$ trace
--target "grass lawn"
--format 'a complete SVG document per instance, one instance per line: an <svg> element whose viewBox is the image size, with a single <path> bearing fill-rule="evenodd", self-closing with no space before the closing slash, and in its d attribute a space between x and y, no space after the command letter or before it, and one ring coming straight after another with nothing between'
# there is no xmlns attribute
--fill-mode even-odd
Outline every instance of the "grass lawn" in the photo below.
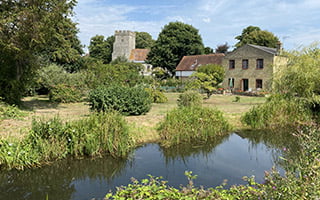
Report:
<svg viewBox="0 0 320 200"><path fill-rule="evenodd" d="M43 118L48 119L58 115L63 121L75 120L90 115L89 106L87 102L66 104L62 103L60 104L50 103L46 96L39 96L35 97L28 97L23 100L23 105L28 115L21 119L8 119L0 121L0 138L22 138L31 127L32 118ZM165 93L169 101L163 104L153 104L152 108L146 115L138 116L128 116L126 118L135 134L137 142L141 143L157 141L159 137L156 131L156 126L164 117L166 113L177 106L176 101L180 93ZM235 96L229 95L214 95L209 99L204 101L204 106L215 107L224 112L230 123L237 129L242 127L240 120L241 115L255 105L263 103L266 98L260 97L251 97L241 96L239 102L232 102L235 100Z"/></svg>

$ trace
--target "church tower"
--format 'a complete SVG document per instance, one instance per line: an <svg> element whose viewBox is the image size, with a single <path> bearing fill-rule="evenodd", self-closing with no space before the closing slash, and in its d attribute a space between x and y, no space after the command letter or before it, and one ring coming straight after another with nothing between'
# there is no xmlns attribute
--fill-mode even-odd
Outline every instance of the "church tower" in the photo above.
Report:
<svg viewBox="0 0 320 200"><path fill-rule="evenodd" d="M131 50L135 49L135 32L124 30L119 30L115 31L115 41L113 45L112 61L121 56L123 56L129 60Z"/></svg>

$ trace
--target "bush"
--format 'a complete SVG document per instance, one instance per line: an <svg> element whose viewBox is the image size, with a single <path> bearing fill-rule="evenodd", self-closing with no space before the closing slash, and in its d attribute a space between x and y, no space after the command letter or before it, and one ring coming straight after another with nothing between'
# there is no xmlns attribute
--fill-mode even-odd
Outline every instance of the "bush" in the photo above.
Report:
<svg viewBox="0 0 320 200"><path fill-rule="evenodd" d="M20 119L28 114L22 111L15 105L8 105L0 101L0 120L3 119Z"/></svg>
<svg viewBox="0 0 320 200"><path fill-rule="evenodd" d="M115 110L125 115L139 115L147 113L151 108L151 104L152 102L149 93L142 87L128 87L115 85L108 87L100 87L96 89L91 91L89 95L89 99L91 110L98 111L98 112L102 111L104 112L110 110Z"/></svg>
<svg viewBox="0 0 320 200"><path fill-rule="evenodd" d="M162 145L169 146L181 143L188 142L202 141L206 141L218 135L222 135L226 133L230 128L230 126L224 117L221 111L215 109L192 106L190 107L184 107L178 108L173 110L167 114L164 121L160 123L158 130L162 141Z"/></svg>
<svg viewBox="0 0 320 200"><path fill-rule="evenodd" d="M202 95L197 92L193 91L188 91L184 93L179 95L178 100L177 98L177 103L179 107L199 106L201 106L203 101L203 99Z"/></svg>
<svg viewBox="0 0 320 200"><path fill-rule="evenodd" d="M151 98L153 103L163 103L168 102L168 98L164 95L164 93L158 90L150 88L149 88L144 89L148 92Z"/></svg>
<svg viewBox="0 0 320 200"><path fill-rule="evenodd" d="M306 109L305 105L293 99L286 99L279 96L275 96L270 97L267 102L261 105L254 107L248 112L241 118L242 123L250 126L253 128L267 129L282 128L294 128L302 124L310 122L312 116L310 110Z"/></svg>
<svg viewBox="0 0 320 200"><path fill-rule="evenodd" d="M61 84L57 84L59 85L54 86L50 89L49 98L50 101L54 102L63 103L67 103L80 102L82 101L82 97L83 95L81 90L75 87L70 86Z"/></svg>

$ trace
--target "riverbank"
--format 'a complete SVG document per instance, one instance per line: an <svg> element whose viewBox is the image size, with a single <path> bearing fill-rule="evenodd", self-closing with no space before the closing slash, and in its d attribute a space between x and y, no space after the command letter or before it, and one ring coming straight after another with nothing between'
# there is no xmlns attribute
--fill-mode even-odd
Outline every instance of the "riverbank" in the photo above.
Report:
<svg viewBox="0 0 320 200"><path fill-rule="evenodd" d="M55 116L59 116L63 122L77 120L83 118L88 117L90 113L88 103L84 102L78 103L67 103L69 104L62 103L58 104L49 102L48 96L37 96L35 97L28 97L23 99L24 112L26 112L26 116L16 119L5 119L0 122L0 139L8 139L12 138L19 139L23 139L31 128L31 123L33 118L43 118L44 120L53 118ZM167 112L177 107L176 101L180 93L166 93L169 102L158 104L154 103L151 109L147 114L139 116L129 116L125 117L129 124L131 129L136 136L136 142L140 144L159 141L159 136L156 130L157 125L165 116ZM239 118L246 112L250 110L253 106L261 104L265 102L266 98L262 97L253 97L241 96L239 101L235 103L235 96L229 95L214 95L209 99L203 101L203 106L208 107L215 107L224 112L225 116L231 125L237 129L243 128Z"/></svg>

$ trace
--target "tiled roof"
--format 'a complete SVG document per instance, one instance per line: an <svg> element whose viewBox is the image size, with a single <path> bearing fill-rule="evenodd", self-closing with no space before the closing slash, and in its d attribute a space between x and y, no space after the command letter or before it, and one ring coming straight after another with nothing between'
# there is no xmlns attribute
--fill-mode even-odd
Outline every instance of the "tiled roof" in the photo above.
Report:
<svg viewBox="0 0 320 200"><path fill-rule="evenodd" d="M197 67L201 65L212 64L222 65L222 62L225 55L221 53L217 54L199 55L188 56L184 56L181 60L177 67L176 66L176 71L195 71Z"/></svg>
<svg viewBox="0 0 320 200"><path fill-rule="evenodd" d="M150 51L149 49L135 49L131 50L131 53L129 59L131 61L145 61L147 58L147 56Z"/></svg>
<svg viewBox="0 0 320 200"><path fill-rule="evenodd" d="M258 49L259 49L268 53L270 53L274 55L278 54L277 53L277 49L276 48L272 48L268 47L255 45L251 44L249 44L247 45Z"/></svg>

